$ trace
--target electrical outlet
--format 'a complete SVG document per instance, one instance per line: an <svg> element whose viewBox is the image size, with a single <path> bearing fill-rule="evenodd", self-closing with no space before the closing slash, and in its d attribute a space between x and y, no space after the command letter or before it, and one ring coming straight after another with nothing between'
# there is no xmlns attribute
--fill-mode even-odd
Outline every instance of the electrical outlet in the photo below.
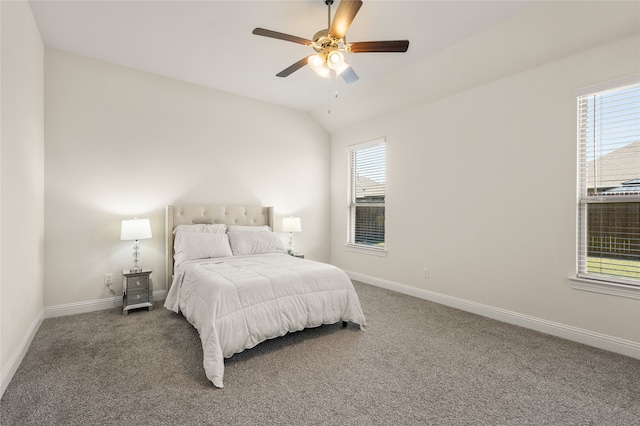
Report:
<svg viewBox="0 0 640 426"><path fill-rule="evenodd" d="M428 279L429 277L429 269L427 268L423 268L423 278Z"/></svg>
<svg viewBox="0 0 640 426"><path fill-rule="evenodd" d="M112 285L113 285L113 274L111 273L108 273L104 274L104 285L108 287Z"/></svg>

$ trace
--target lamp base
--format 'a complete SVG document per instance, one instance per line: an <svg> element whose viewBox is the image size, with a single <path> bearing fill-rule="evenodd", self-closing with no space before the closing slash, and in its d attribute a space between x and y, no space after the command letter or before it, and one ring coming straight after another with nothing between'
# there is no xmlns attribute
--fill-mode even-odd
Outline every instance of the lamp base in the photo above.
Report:
<svg viewBox="0 0 640 426"><path fill-rule="evenodd" d="M135 266L129 269L131 270L128 270L132 273L137 273L142 271L142 268L138 266Z"/></svg>

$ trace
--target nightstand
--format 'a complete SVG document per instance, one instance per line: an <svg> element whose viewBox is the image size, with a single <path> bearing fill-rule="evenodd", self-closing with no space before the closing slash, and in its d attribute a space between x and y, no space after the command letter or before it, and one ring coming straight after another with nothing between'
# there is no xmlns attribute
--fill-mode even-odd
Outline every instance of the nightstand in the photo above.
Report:
<svg viewBox="0 0 640 426"><path fill-rule="evenodd" d="M128 315L129 310L147 307L149 311L153 309L152 300L152 288L151 275L152 271L147 269L143 269L139 272L132 272L128 269L122 270L123 282L123 315Z"/></svg>

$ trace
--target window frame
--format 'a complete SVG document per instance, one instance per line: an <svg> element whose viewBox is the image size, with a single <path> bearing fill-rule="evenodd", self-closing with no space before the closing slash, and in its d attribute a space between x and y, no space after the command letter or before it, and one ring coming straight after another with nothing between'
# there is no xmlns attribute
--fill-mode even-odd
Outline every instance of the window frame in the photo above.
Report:
<svg viewBox="0 0 640 426"><path fill-rule="evenodd" d="M353 156L355 152L381 145L385 147L384 159L385 181L384 195L385 199L384 203L376 203L376 206L385 208L385 224L386 224L386 180L387 158L387 149L386 138L382 137L365 142L355 144L347 146L347 214L346 241L345 246L349 251L378 256L386 256L387 250L386 225L385 227L384 243L383 247L364 244L355 242L355 234L356 208L371 203L357 203L355 193L355 182L354 178L355 170L352 169L353 160Z"/></svg>
<svg viewBox="0 0 640 426"><path fill-rule="evenodd" d="M576 90L577 108L577 146L578 150L577 161L577 196L576 221L577 225L576 268L576 276L570 278L573 288L575 289L607 294L636 299L640 299L640 280L594 274L587 271L587 243L588 221L587 212L589 205L607 203L635 203L640 202L640 196L632 195L604 196L588 195L586 166L587 155L583 152L584 148L581 127L581 121L580 117L581 111L580 103L582 98L586 96L596 96L605 92L621 90L627 87L640 84L640 73L622 78L603 82L598 84L585 87Z"/></svg>

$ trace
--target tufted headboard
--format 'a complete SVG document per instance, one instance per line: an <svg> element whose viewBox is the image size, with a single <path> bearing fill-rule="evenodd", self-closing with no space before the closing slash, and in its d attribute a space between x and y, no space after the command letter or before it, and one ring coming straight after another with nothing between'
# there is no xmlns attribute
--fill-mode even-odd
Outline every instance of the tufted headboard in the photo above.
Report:
<svg viewBox="0 0 640 426"><path fill-rule="evenodd" d="M173 231L176 226L184 224L216 224L239 225L269 225L273 230L273 207L247 206L228 206L206 205L179 205L173 206L171 205L166 207L165 227L166 237L166 288L169 289L172 282L174 265L173 264L173 242L174 236Z"/></svg>

